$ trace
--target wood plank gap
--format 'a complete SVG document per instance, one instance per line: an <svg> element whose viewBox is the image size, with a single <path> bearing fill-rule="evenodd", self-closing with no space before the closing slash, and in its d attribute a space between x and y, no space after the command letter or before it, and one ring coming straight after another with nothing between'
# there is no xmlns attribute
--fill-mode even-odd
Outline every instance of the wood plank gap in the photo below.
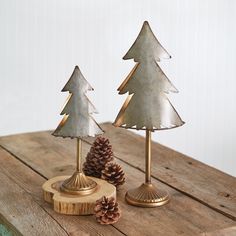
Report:
<svg viewBox="0 0 236 236"><path fill-rule="evenodd" d="M235 221L236 221L236 217L234 217L234 216L224 212L219 209L216 208L212 206L198 198L184 191L183 191L176 187L172 185L167 183L161 179L152 175L151 176L151 177L170 187L183 194L191 198L196 201L197 201L211 209ZM133 165L126 161L120 158L115 155L114 156L115 158L128 165L144 173L145 173L145 171L138 167L134 165ZM83 141L90 145L92 145L92 143L86 140L82 139Z"/></svg>
<svg viewBox="0 0 236 236"><path fill-rule="evenodd" d="M122 234L126 236L129 236L123 232L118 228L112 224L110 225Z"/></svg>
<svg viewBox="0 0 236 236"><path fill-rule="evenodd" d="M36 170L31 166L27 163L18 157L12 152L0 144L0 148L1 148L7 152L15 158L22 163L35 172L43 178L47 180L48 180L48 178Z"/></svg>

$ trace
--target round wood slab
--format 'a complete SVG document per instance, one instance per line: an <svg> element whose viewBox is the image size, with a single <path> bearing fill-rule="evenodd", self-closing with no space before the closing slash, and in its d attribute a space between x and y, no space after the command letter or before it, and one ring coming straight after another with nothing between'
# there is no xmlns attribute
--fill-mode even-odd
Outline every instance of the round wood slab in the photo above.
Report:
<svg viewBox="0 0 236 236"><path fill-rule="evenodd" d="M97 178L89 177L97 183L97 188L95 192L89 195L83 196L74 195L65 193L66 192L61 192L60 187L61 184L64 180L69 178L71 176L57 176L45 182L42 187L45 201L52 204L55 211L62 214L75 215L86 215L93 214L96 201L104 196L108 197L112 197L116 198L116 188L112 185L103 180Z"/></svg>

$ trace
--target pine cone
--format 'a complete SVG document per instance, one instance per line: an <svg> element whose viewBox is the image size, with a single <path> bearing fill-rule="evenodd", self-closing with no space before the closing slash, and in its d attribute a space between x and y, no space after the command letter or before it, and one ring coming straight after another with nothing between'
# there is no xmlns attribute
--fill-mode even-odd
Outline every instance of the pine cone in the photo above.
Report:
<svg viewBox="0 0 236 236"><path fill-rule="evenodd" d="M100 136L98 137L97 137L92 146L88 154L87 153L86 161L84 164L83 169L84 173L89 176L93 176L99 178L101 177L101 172L105 167L106 164L114 159L113 154L112 147L108 139L101 136Z"/></svg>
<svg viewBox="0 0 236 236"><path fill-rule="evenodd" d="M119 165L115 163L107 163L104 169L103 171L102 169L102 174L101 178L107 181L117 187L124 184L125 183L125 179L124 175L125 175L120 165Z"/></svg>
<svg viewBox="0 0 236 236"><path fill-rule="evenodd" d="M96 220L101 224L112 224L116 222L117 222L121 215L121 212L115 199L116 198L110 198L110 199L104 196L99 200L96 201L96 204L94 209Z"/></svg>

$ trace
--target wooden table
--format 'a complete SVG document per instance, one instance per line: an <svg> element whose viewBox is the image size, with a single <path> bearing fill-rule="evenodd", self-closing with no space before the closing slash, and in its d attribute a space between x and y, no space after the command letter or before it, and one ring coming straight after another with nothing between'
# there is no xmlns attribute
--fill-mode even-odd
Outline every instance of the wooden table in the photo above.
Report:
<svg viewBox="0 0 236 236"><path fill-rule="evenodd" d="M236 178L222 172L184 155L159 144L155 143L152 147L153 154L152 179L156 186L169 191L172 198L170 203L160 208L140 208L127 205L124 199L125 192L132 187L139 185L144 179L144 139L140 136L121 128L114 128L110 123L106 123L101 126L106 131L105 136L109 138L114 150L116 160L123 168L126 174L126 183L118 193L118 199L122 212L122 218L115 225L103 226L96 223L93 216L66 216L55 213L49 204L43 202L41 186L49 178L59 175L71 174L75 166L75 140L56 138L50 135L50 131L15 135L0 138L0 225L4 225L13 235L46 236L68 235L72 236L79 235L143 235L167 236L184 235L188 236L195 235L224 235L231 236L236 235ZM83 141L83 157L87 153L93 140L89 138Z"/></svg>

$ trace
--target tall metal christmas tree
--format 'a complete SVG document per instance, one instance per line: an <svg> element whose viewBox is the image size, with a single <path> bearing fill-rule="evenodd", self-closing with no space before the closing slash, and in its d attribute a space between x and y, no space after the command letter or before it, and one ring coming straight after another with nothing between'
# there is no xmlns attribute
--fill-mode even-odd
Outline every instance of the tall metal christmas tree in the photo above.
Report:
<svg viewBox="0 0 236 236"><path fill-rule="evenodd" d="M75 173L68 179L64 181L61 187L62 190L69 193L84 195L92 193L96 187L97 183L83 174L81 163L81 157L82 145L81 138L89 136L93 136L98 135L103 133L103 131L92 117L91 115L96 112L97 112L93 104L89 100L86 95L86 92L93 89L83 76L78 66L76 66L69 80L62 90L62 92L67 91L70 93L68 100L62 112L61 111L61 115L65 115L57 128L53 133L53 135L65 138L68 137L73 138L77 138L77 165Z"/></svg>
<svg viewBox="0 0 236 236"><path fill-rule="evenodd" d="M114 126L130 129L142 130L146 130L146 166L145 183L137 188L129 190L126 194L126 199L129 204L147 207L151 207L163 205L169 201L169 197L167 192L157 189L151 182L151 131L169 129L183 125L184 123L170 102L167 96L168 92L178 92L157 63L162 59L169 59L171 57L158 41L152 31L147 21L145 21L139 34L136 40L130 49L123 58L124 60L131 59L137 62L133 69L118 89L120 95L128 92L128 96L119 113L114 123Z"/></svg>

